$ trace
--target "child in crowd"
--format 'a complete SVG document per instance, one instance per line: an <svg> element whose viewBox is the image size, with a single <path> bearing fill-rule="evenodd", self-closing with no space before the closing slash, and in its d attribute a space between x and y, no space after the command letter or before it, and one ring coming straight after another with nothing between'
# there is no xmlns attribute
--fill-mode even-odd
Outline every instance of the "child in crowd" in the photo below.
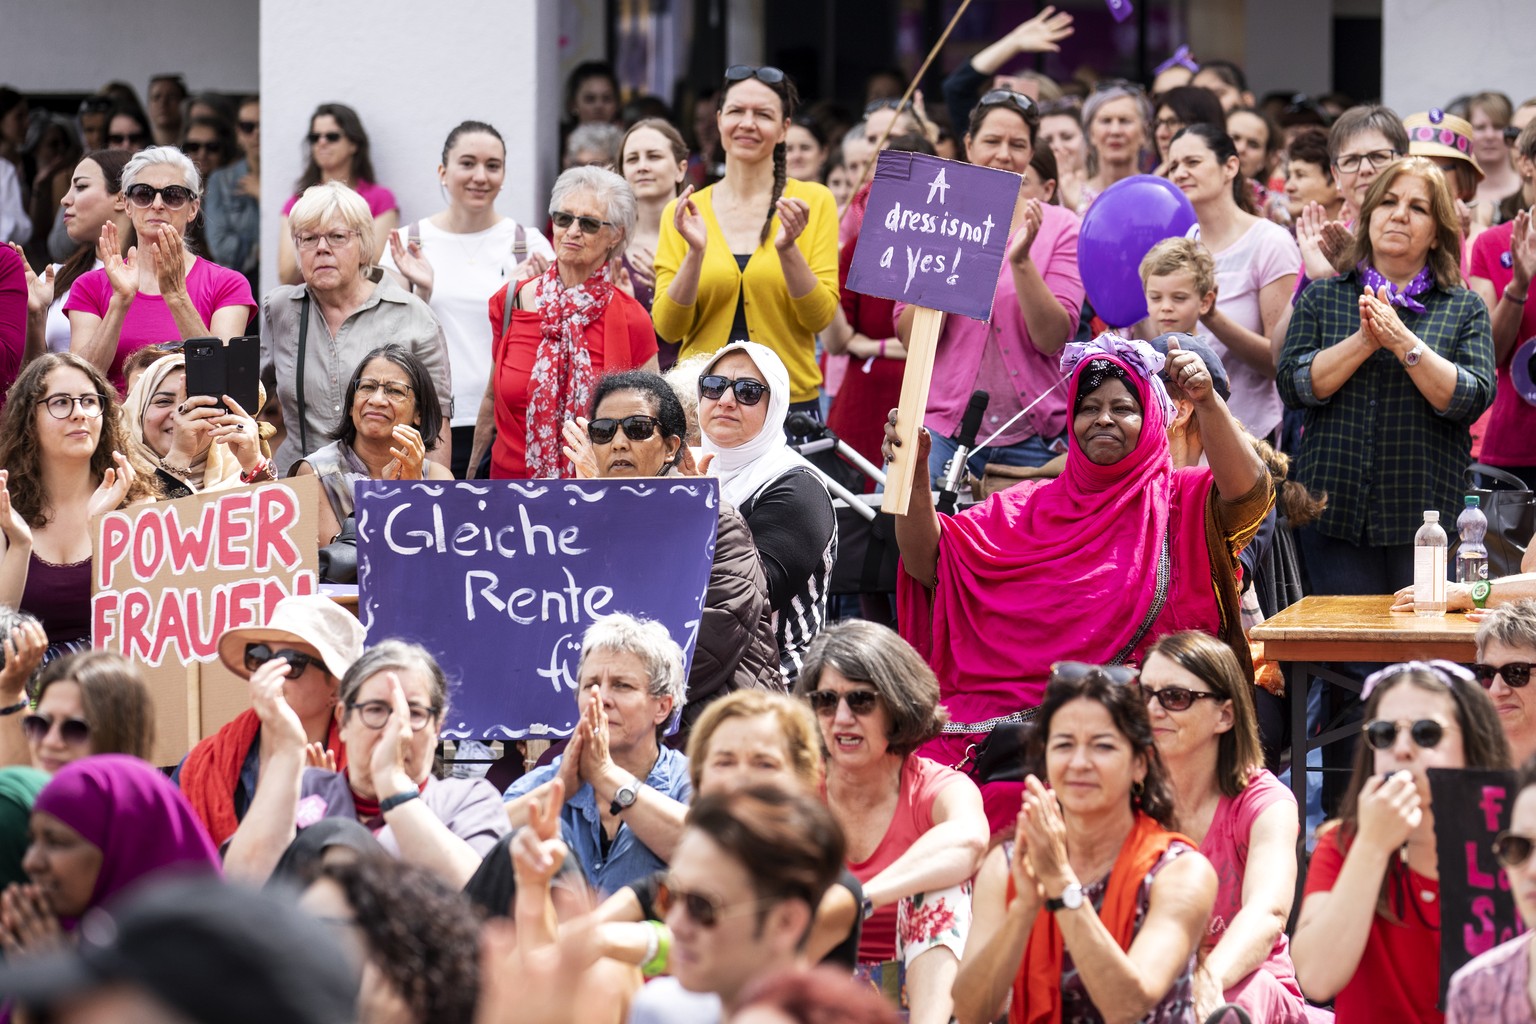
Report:
<svg viewBox="0 0 1536 1024"><path fill-rule="evenodd" d="M1153 246L1138 267L1147 303L1148 316L1143 337L1174 333L1198 335L1198 323L1214 306L1217 294L1214 259L1200 243L1182 237L1166 239Z"/></svg>

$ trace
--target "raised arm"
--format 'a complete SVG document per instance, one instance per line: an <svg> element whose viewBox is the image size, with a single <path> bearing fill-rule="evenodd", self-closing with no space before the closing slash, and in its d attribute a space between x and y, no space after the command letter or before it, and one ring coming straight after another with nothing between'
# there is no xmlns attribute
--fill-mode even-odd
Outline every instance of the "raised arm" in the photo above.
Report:
<svg viewBox="0 0 1536 1024"><path fill-rule="evenodd" d="M1260 480L1268 478L1268 472L1239 424L1225 403L1215 391L1209 371L1197 354L1180 348L1177 341L1170 340L1167 372L1175 387L1193 402L1202 441L1218 493L1226 501L1237 501L1250 493Z"/></svg>
<svg viewBox="0 0 1536 1024"><path fill-rule="evenodd" d="M283 686L291 668L285 660L276 657L259 667L248 680L253 707L261 721L261 762L259 780L246 815L228 844L224 865L227 876L257 886L265 882L296 835L296 821L306 757L307 737L302 723L283 695Z"/></svg>
<svg viewBox="0 0 1536 1024"><path fill-rule="evenodd" d="M926 427L921 427L917 436L917 450L908 456L914 460L914 480L910 490L906 514L894 517L895 533L904 571L925 587L932 588L936 586L941 529L928 476L928 460L931 448L931 437ZM888 464L893 458L895 449L902 444L896 431L897 409L892 409L887 417L882 451Z"/></svg>
<svg viewBox="0 0 1536 1024"><path fill-rule="evenodd" d="M1053 355L1059 352L1071 338L1077 326L1076 317L1066 309L1051 290L1030 252L1041 227L1043 214L1039 201L1032 199L1026 202L1023 225L1010 245L1007 254L1017 294L1019 307L1032 344L1044 355Z"/></svg>

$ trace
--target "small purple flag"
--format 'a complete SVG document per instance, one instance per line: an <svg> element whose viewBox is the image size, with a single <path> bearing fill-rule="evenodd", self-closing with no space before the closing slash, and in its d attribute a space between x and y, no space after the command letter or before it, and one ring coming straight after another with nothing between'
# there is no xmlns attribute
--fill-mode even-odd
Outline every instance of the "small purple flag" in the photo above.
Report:
<svg viewBox="0 0 1536 1024"><path fill-rule="evenodd" d="M1131 0L1105 0L1111 13L1117 22L1123 22L1133 14L1134 10Z"/></svg>

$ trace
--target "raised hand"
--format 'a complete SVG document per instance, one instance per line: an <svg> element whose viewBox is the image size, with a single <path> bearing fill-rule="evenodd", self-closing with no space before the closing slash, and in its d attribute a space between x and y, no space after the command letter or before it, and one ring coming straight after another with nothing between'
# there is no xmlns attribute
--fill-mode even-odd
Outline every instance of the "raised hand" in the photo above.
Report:
<svg viewBox="0 0 1536 1024"><path fill-rule="evenodd" d="M88 518L120 508L138 475L124 453L113 451L113 465L106 470L102 480L88 502Z"/></svg>
<svg viewBox="0 0 1536 1024"><path fill-rule="evenodd" d="M517 833L512 843L511 854L519 890L526 888L542 889L547 886L560 869L569 853L568 848L560 838L560 809L564 801L564 785L557 777L533 793L528 808L528 825Z"/></svg>
<svg viewBox="0 0 1536 1024"><path fill-rule="evenodd" d="M1053 6L1046 6L1034 17L1022 23L1012 30L1010 37L1019 52L1028 53L1060 52L1059 43L1074 34L1073 17L1070 13L1060 12Z"/></svg>
<svg viewBox="0 0 1536 1024"><path fill-rule="evenodd" d="M1017 899L1038 909L1043 904L1045 897L1030 862L1026 815L1022 805L1016 821L1009 865L1009 869Z"/></svg>
<svg viewBox="0 0 1536 1024"><path fill-rule="evenodd" d="M284 688L291 671L290 663L280 658L272 658L257 668L252 674L248 683L252 706L261 721L264 744L270 744L272 749L304 750L308 758L308 740L303 724L285 696Z"/></svg>
<svg viewBox="0 0 1536 1024"><path fill-rule="evenodd" d="M1353 234L1344 222L1340 220L1327 221L1323 226L1321 244L1323 253L1336 270L1342 272L1341 261L1346 259L1353 242Z"/></svg>
<svg viewBox="0 0 1536 1024"><path fill-rule="evenodd" d="M776 249L782 253L795 243L807 226L809 218L809 205L805 200L794 198L781 198L777 201L776 208L780 221L780 227L774 242Z"/></svg>
<svg viewBox="0 0 1536 1024"><path fill-rule="evenodd" d="M1357 841L1369 844L1381 852L1388 853L1401 847L1423 819L1423 803L1412 774L1406 771L1398 771L1386 778L1374 777L1366 782L1359 795Z"/></svg>
<svg viewBox="0 0 1536 1024"><path fill-rule="evenodd" d="M25 695L27 683L40 664L48 646L47 635L40 623L34 620L24 622L12 629L9 635L0 640L4 655L4 666L0 670L0 700L7 705L14 705Z"/></svg>
<svg viewBox="0 0 1536 1024"><path fill-rule="evenodd" d="M1007 257L1011 265L1016 268L1023 268L1030 258L1030 249L1040 229L1043 218L1039 199L1026 200L1021 228L1007 248Z"/></svg>
<svg viewBox="0 0 1536 1024"><path fill-rule="evenodd" d="M572 420L566 421L562 428L564 444L562 450L566 457L572 462L578 479L591 479L599 476L593 447L587 434L588 418L579 416Z"/></svg>
<svg viewBox="0 0 1536 1024"><path fill-rule="evenodd" d="M400 231L396 230L389 233L388 242L391 255L397 269L418 291L431 291L434 283L434 270L430 261L425 255L419 241L402 240Z"/></svg>
<svg viewBox="0 0 1536 1024"><path fill-rule="evenodd" d="M1511 252L1513 276L1512 282L1516 287L1517 292L1527 291L1532 280L1536 276L1536 227L1533 228L1531 211L1521 209L1514 218L1511 240Z"/></svg>
<svg viewBox="0 0 1536 1024"><path fill-rule="evenodd" d="M30 526L12 504L8 489L8 470L0 470L0 532L5 536L8 546L20 545L30 550L33 538Z"/></svg>
<svg viewBox="0 0 1536 1024"><path fill-rule="evenodd" d="M1320 280L1336 276L1337 272L1323 248L1323 231L1326 220L1326 215L1322 206L1314 201L1307 204L1297 219L1295 237L1302 255L1306 275L1313 280Z"/></svg>
<svg viewBox="0 0 1536 1024"><path fill-rule="evenodd" d="M1200 356L1194 352L1182 349L1176 340L1170 340L1168 346L1168 359L1165 371L1175 390L1180 392L1198 406L1209 400L1215 393L1210 373Z"/></svg>
<svg viewBox="0 0 1536 1024"><path fill-rule="evenodd" d="M891 409L884 427L884 439L882 443L882 454L887 464L895 460L895 449L902 445L896 426L898 415L898 409ZM927 428L923 426L918 433L918 448L915 454L916 461L915 465L925 467L931 450L931 436Z"/></svg>
<svg viewBox="0 0 1536 1024"><path fill-rule="evenodd" d="M38 885L14 883L6 888L0 899L0 946L9 958L61 949L64 945L64 934L51 904Z"/></svg>
<svg viewBox="0 0 1536 1024"><path fill-rule="evenodd" d="M399 424L392 428L392 438L395 444L389 449L393 459L385 471L386 478L391 479L418 480L423 479L423 470L426 457L425 445L420 433L414 426Z"/></svg>
<svg viewBox="0 0 1536 1024"><path fill-rule="evenodd" d="M410 710L398 675L390 671L386 674L390 687L389 701L392 707L392 714L381 730L370 760L370 773L377 797L381 799L403 792L417 784L406 771L406 754L411 742Z"/></svg>
<svg viewBox="0 0 1536 1024"><path fill-rule="evenodd" d="M312 767L334 772L337 770L337 759L335 751L327 748L322 743L316 742L306 743L305 752L306 767Z"/></svg>
<svg viewBox="0 0 1536 1024"><path fill-rule="evenodd" d="M694 477L701 477L709 475L709 469L715 457L714 453L708 453L696 460L693 451L686 443L681 446L676 463L676 473L681 476Z"/></svg>
<svg viewBox="0 0 1536 1024"><path fill-rule="evenodd" d="M707 243L707 225L692 198L694 187L690 184L679 197L674 208L674 226L694 253L703 254Z"/></svg>
<svg viewBox="0 0 1536 1024"><path fill-rule="evenodd" d="M549 270L550 264L549 260L541 254L534 253L530 255L513 269L510 280L515 283L541 276Z"/></svg>
<svg viewBox="0 0 1536 1024"><path fill-rule="evenodd" d="M1074 879L1066 848L1066 828L1055 794L1048 790L1036 776L1026 776L1023 802L1024 832L1028 841L1030 866L1046 893L1059 892Z"/></svg>
<svg viewBox="0 0 1536 1024"><path fill-rule="evenodd" d="M103 265L115 298L131 301L137 295L139 288L139 273L136 247L130 247L126 255L121 254L117 226L109 219L103 226L97 245L97 254Z"/></svg>
<svg viewBox="0 0 1536 1024"><path fill-rule="evenodd" d="M654 262L654 251L641 247L631 246L625 250L625 257L630 275L635 285L646 288L653 288L655 279Z"/></svg>
<svg viewBox="0 0 1536 1024"><path fill-rule="evenodd" d="M34 271L26 258L23 247L12 241L7 243L18 255L23 257L22 264L27 285L27 307L29 315L36 315L46 312L53 302L55 271L52 264L46 267L44 273L41 277Z"/></svg>

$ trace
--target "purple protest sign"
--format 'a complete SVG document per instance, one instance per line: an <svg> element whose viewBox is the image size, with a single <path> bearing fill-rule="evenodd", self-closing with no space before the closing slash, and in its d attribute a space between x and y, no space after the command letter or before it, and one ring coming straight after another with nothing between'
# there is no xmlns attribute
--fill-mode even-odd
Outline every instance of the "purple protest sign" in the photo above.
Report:
<svg viewBox="0 0 1536 1024"><path fill-rule="evenodd" d="M1135 12L1131 0L1105 0L1112 15L1117 23L1123 22Z"/></svg>
<svg viewBox="0 0 1536 1024"><path fill-rule="evenodd" d="M663 623L685 650L685 675L695 643L712 562L718 514L718 484L710 479L650 478L637 480L396 482L370 481L356 483L360 616L372 642L392 636L417 641L434 653L454 684L443 732L447 737L500 739L569 734L576 724L576 680L582 632L597 617L619 611Z"/></svg>
<svg viewBox="0 0 1536 1024"><path fill-rule="evenodd" d="M859 238L846 284L850 290L981 320L989 319L1021 180L1018 174L914 153L890 151L880 153Z"/></svg>

